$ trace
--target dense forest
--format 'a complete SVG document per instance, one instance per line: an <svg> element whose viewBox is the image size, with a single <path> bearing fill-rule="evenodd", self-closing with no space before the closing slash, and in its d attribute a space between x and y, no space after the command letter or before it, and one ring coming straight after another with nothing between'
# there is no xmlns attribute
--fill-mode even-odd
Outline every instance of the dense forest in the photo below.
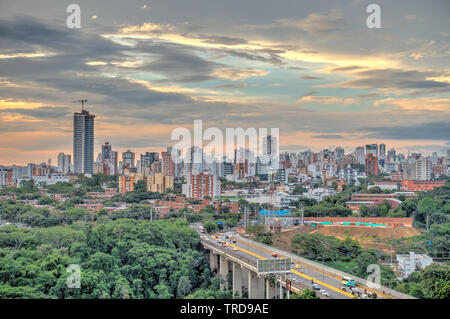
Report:
<svg viewBox="0 0 450 319"><path fill-rule="evenodd" d="M28 228L11 225L0 227L0 298L181 298L188 297L191 293L197 298L221 298L230 297L230 291L220 291L218 279L212 277L207 260L199 250L199 238L195 230L189 227L187 222L175 219L155 221L124 219L119 219L100 224L77 222L67 226L59 226ZM67 271L67 267L72 264L80 265L81 273L81 288L68 288L67 281L71 273Z"/></svg>

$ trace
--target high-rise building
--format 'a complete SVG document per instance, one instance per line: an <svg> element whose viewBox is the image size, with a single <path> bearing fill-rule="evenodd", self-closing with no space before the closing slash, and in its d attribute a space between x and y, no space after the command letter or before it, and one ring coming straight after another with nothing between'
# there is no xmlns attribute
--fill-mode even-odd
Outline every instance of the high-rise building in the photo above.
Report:
<svg viewBox="0 0 450 319"><path fill-rule="evenodd" d="M87 174L93 173L94 159L94 121L95 115L91 114L83 108L80 113L75 112L74 115L73 138L73 159L74 173L78 174L82 173Z"/></svg>
<svg viewBox="0 0 450 319"><path fill-rule="evenodd" d="M175 176L175 166L171 153L167 152L162 152L161 155L161 160L162 168L161 170L163 175L168 176Z"/></svg>
<svg viewBox="0 0 450 319"><path fill-rule="evenodd" d="M135 168L135 153L131 152L131 150L127 150L126 152L122 153L122 167L125 168Z"/></svg>
<svg viewBox="0 0 450 319"><path fill-rule="evenodd" d="M340 158L341 158L345 155L345 151L344 149L340 147L336 147L335 152L335 157L339 159Z"/></svg>
<svg viewBox="0 0 450 319"><path fill-rule="evenodd" d="M366 176L378 176L378 158L374 156L373 155L372 153L368 153L366 156L365 163L365 170Z"/></svg>
<svg viewBox="0 0 450 319"><path fill-rule="evenodd" d="M380 157L384 157L386 154L386 145L384 144L380 144L379 147L379 155Z"/></svg>
<svg viewBox="0 0 450 319"><path fill-rule="evenodd" d="M278 147L277 146L277 140L275 136L268 135L263 138L263 150L262 155L269 155L267 156L277 155L278 157L277 151Z"/></svg>
<svg viewBox="0 0 450 319"><path fill-rule="evenodd" d="M367 155L367 154L371 153L374 157L378 157L378 148L377 144L366 144L366 157Z"/></svg>
<svg viewBox="0 0 450 319"><path fill-rule="evenodd" d="M396 159L396 150L394 149L390 149L388 152L388 157L391 161L395 161Z"/></svg>
<svg viewBox="0 0 450 319"><path fill-rule="evenodd" d="M432 164L431 160L428 158L423 157L418 159L417 159L415 163L415 179L419 181L427 181L431 180Z"/></svg>
<svg viewBox="0 0 450 319"><path fill-rule="evenodd" d="M365 151L363 146L359 146L361 147L357 147L355 153L356 153L355 155L357 163L360 164L364 165L365 163Z"/></svg>
<svg viewBox="0 0 450 319"><path fill-rule="evenodd" d="M174 183L174 179L173 175L169 176L165 176L164 174L160 173L155 173L147 177L147 190L153 192L165 193L168 189L173 189Z"/></svg>
<svg viewBox="0 0 450 319"><path fill-rule="evenodd" d="M220 194L220 184L218 181L217 176L210 171L204 171L197 174L192 174L185 185L183 185L183 192L188 198L203 199L208 195L212 200L221 195Z"/></svg>
<svg viewBox="0 0 450 319"><path fill-rule="evenodd" d="M71 155L62 153L59 153L58 156L58 172L61 173L68 174L71 170Z"/></svg>

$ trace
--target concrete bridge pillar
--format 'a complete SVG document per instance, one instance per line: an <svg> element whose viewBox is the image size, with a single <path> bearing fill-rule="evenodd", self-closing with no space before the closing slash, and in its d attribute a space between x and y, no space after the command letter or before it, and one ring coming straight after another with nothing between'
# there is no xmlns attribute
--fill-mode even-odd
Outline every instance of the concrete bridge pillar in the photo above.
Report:
<svg viewBox="0 0 450 319"><path fill-rule="evenodd" d="M232 264L233 284L233 296L243 297L242 296L242 285L243 287L242 278L243 272L240 264L233 262Z"/></svg>
<svg viewBox="0 0 450 319"><path fill-rule="evenodd" d="M218 268L218 255L210 251L210 268L212 272L216 272L217 274Z"/></svg>
<svg viewBox="0 0 450 319"><path fill-rule="evenodd" d="M221 290L224 289L228 288L228 283L227 276L229 272L229 267L228 261L225 256L221 255L220 256L220 271L221 279L223 279L224 283L221 283L221 287L220 285Z"/></svg>
<svg viewBox="0 0 450 319"><path fill-rule="evenodd" d="M248 293L249 299L264 299L264 277L258 277L256 273L249 270L248 275Z"/></svg>
<svg viewBox="0 0 450 319"><path fill-rule="evenodd" d="M266 299L272 299L276 298L277 294L276 293L276 287L271 285L270 283L270 279L268 278L266 278Z"/></svg>

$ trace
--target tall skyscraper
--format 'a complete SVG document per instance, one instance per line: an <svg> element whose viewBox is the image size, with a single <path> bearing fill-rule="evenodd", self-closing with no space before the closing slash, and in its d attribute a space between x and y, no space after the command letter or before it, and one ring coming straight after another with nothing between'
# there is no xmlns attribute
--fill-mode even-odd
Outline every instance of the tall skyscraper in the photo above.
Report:
<svg viewBox="0 0 450 319"><path fill-rule="evenodd" d="M384 144L380 144L379 147L379 155L380 157L384 157L386 154L386 145Z"/></svg>
<svg viewBox="0 0 450 319"><path fill-rule="evenodd" d="M74 115L73 140L73 155L74 173L78 174L82 173L89 174L93 173L94 161L94 121L95 115L91 114L83 108L80 113L75 112Z"/></svg>
<svg viewBox="0 0 450 319"><path fill-rule="evenodd" d="M378 157L378 148L377 144L367 144L366 147L366 157L368 153L372 154L374 157Z"/></svg>
<svg viewBox="0 0 450 319"><path fill-rule="evenodd" d="M356 160L358 164L362 164L365 165L365 151L363 146L359 146L361 147L357 147L355 153Z"/></svg>

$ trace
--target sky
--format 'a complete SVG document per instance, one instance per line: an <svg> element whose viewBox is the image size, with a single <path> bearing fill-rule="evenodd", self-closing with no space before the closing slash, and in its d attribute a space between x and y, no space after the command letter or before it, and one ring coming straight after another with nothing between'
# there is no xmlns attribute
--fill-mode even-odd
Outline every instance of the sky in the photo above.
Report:
<svg viewBox="0 0 450 319"><path fill-rule="evenodd" d="M203 128L280 128L280 151L298 152L310 149L314 151L342 146L348 154L357 146L372 143L383 143L399 152L444 153L450 146L450 2L445 0L424 1L404 0L391 1L371 0L328 1L268 0L163 0L159 1L77 0L0 0L0 165L46 162L50 157L55 164L58 152L72 153L73 113L82 108L74 100L89 99L86 108L95 115L95 154L106 140L120 153L129 149L137 153L161 150L176 143L170 139L172 130L179 127L192 129L194 120L203 120ZM368 29L366 7L372 3L378 4L381 10L381 28ZM74 2L81 7L81 28L68 28L66 7Z"/></svg>

